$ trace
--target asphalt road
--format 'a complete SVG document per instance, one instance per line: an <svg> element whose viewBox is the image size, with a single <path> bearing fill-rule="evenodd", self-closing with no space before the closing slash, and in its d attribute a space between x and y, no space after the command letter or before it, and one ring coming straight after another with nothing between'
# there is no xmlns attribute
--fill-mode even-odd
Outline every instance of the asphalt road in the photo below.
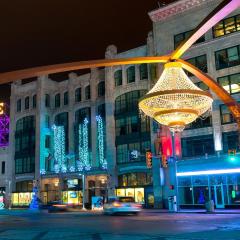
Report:
<svg viewBox="0 0 240 240"><path fill-rule="evenodd" d="M174 240L184 240L188 239L195 240L203 239L220 240L240 239L240 214L216 214L182 213L174 214L149 211L144 211L138 216L105 216L98 213L81 213L77 212L73 213L34 213L27 211L12 211L10 212L0 212L0 240L58 240L62 239L67 240L89 240L106 240L110 239L117 240L147 240L151 239Z"/></svg>

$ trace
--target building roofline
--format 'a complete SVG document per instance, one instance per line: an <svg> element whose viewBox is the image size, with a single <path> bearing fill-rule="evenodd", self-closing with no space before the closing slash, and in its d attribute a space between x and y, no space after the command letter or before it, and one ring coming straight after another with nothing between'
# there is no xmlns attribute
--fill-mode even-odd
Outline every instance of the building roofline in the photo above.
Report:
<svg viewBox="0 0 240 240"><path fill-rule="evenodd" d="M157 22L165 20L170 17L186 11L201 5L205 3L208 3L217 0L179 0L179 1L172 3L169 4L155 10L149 12L148 14L150 18L153 22Z"/></svg>

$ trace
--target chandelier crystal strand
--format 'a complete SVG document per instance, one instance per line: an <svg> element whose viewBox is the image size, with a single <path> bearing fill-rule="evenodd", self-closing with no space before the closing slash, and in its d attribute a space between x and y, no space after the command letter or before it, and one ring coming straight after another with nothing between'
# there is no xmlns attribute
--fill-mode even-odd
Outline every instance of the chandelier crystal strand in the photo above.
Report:
<svg viewBox="0 0 240 240"><path fill-rule="evenodd" d="M211 108L213 100L210 94L202 90L195 85L188 77L181 67L181 63L174 62L170 62L164 65L165 68L161 76L157 82L151 90L140 100L139 104L139 108L148 116L154 119L161 124L168 126L170 130L179 132L183 130L186 125L196 120L200 116Z"/></svg>

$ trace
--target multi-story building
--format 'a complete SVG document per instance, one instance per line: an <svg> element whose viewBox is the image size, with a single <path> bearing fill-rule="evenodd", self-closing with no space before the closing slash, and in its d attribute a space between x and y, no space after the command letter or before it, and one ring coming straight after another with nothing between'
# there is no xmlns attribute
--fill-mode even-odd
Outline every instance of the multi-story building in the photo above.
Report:
<svg viewBox="0 0 240 240"><path fill-rule="evenodd" d="M179 158L176 177L174 164L169 162L169 167L162 169L159 155L171 157L171 135L168 129L159 127L156 123L140 114L138 110L138 101L153 85L163 69L162 65L142 64L112 67L102 69L91 69L91 73L83 75L71 73L62 82L50 80L56 76L43 76L32 82L23 84L19 81L12 84L11 99L10 145L9 150L10 159L8 168L11 179L12 205L29 205L33 184L39 185L41 199L45 203L60 199L65 202L78 204L82 202L83 176L86 176L86 201L91 203L91 195L104 196L116 194L120 196L133 196L135 200L148 206L167 207L168 196L178 195L180 205L186 207L202 207L206 201L213 199L217 207L237 206L240 202L240 177L239 172L240 158L232 156L230 162L227 154L228 150L239 150L237 126L227 108L213 93L214 101L211 113L204 119L199 119L186 128L181 135L176 138L175 150ZM183 57L218 81L234 98L238 99L240 90L240 11L237 10L210 30L193 45ZM140 56L165 55L173 51L191 32L221 1L217 0L181 0L148 13L153 23L153 32L149 33L146 45L118 54L116 46L108 46L105 58L123 58ZM145 154L150 148L154 154L152 169L147 168ZM189 76L195 84L204 90L209 91L208 87L189 73Z"/></svg>
<svg viewBox="0 0 240 240"><path fill-rule="evenodd" d="M205 202L211 199L214 200L216 207L221 208L239 206L240 200L240 189L239 191L240 177L239 173L240 161L238 155L230 157L227 154L229 150L235 150L239 151L239 144L237 126L227 107L210 91L213 94L214 100L211 113L206 119L199 119L184 130L181 137L182 153L182 160L178 164L178 188L179 204L186 207L199 207L203 206ZM214 79L238 101L240 100L240 48L239 42L240 36L240 10L238 9L221 21L200 38L184 55L183 58L210 75ZM171 52L185 39L186 39L197 26L222 0L211 0L207 1L203 0L180 0L151 12L149 14L153 22L154 44L157 55L165 55ZM193 76L189 75L194 83L202 89L208 91L208 87ZM171 184L171 182L165 185L165 189Z"/></svg>

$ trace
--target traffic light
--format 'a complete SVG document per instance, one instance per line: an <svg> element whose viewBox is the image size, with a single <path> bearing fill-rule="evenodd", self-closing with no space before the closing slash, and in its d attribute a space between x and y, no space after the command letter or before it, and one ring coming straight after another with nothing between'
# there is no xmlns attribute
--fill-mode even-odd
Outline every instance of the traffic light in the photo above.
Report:
<svg viewBox="0 0 240 240"><path fill-rule="evenodd" d="M147 168L152 168L152 152L150 151L146 151L146 162Z"/></svg>
<svg viewBox="0 0 240 240"><path fill-rule="evenodd" d="M166 168L168 167L168 163L167 156L166 155L162 155L162 165L165 169Z"/></svg>

